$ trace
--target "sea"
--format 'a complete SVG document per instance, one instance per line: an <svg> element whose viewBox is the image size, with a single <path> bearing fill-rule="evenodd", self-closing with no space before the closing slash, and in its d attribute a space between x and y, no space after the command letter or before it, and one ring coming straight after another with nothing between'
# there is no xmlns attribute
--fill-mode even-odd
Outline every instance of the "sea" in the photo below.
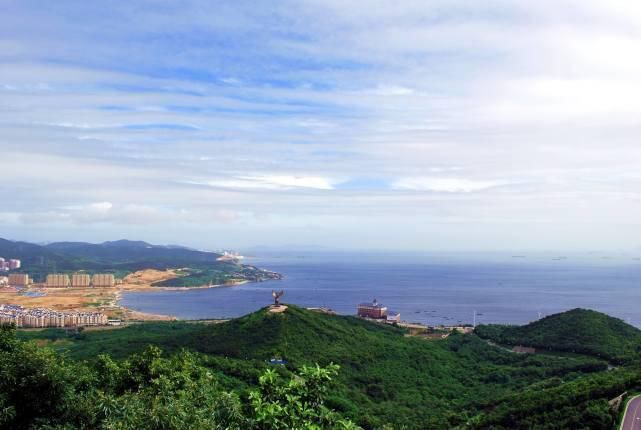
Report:
<svg viewBox="0 0 641 430"><path fill-rule="evenodd" d="M578 255L532 254L448 254L328 252L266 252L245 259L244 263L283 273L284 279L229 287L175 291L124 292L120 305L147 313L171 315L181 319L210 319L240 317L272 303L272 290L284 290L283 302L306 307L327 307L340 314L355 315L358 303L376 300L392 311L399 312L403 321L435 325L480 324L484 323L525 324L549 315L578 307L601 311L641 328L641 260L633 254L612 254L590 253Z"/></svg>

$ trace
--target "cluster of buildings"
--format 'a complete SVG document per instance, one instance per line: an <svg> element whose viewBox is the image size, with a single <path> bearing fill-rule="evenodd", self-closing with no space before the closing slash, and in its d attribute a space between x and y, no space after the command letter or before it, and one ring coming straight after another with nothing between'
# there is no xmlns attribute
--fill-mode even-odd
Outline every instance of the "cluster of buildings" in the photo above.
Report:
<svg viewBox="0 0 641 430"><path fill-rule="evenodd" d="M357 310L357 314L359 317L377 320L390 323L400 323L400 313L394 312L389 310L375 299L371 302L363 303L358 304Z"/></svg>
<svg viewBox="0 0 641 430"><path fill-rule="evenodd" d="M117 283L113 274L96 274L92 275L81 273L75 273L70 276L66 274L49 274L46 279L45 286L49 288L88 287L112 287Z"/></svg>
<svg viewBox="0 0 641 430"><path fill-rule="evenodd" d="M113 274L97 274L91 275L83 273L76 273L71 275L65 274L51 274L47 275L46 280L43 286L48 288L89 287L112 287L116 285L116 280ZM33 282L27 273L12 273L5 277L0 278L0 286L5 285L12 287L27 287Z"/></svg>
<svg viewBox="0 0 641 430"><path fill-rule="evenodd" d="M21 287L28 286L31 282L30 278L28 274L20 273L10 273L7 281L9 286L10 286L17 287L15 286Z"/></svg>
<svg viewBox="0 0 641 430"><path fill-rule="evenodd" d="M21 266L21 261L17 259L13 259L5 260L4 258L0 257L0 271L6 271L19 269Z"/></svg>
<svg viewBox="0 0 641 430"><path fill-rule="evenodd" d="M107 316L99 312L64 312L56 311L44 308L27 308L17 305L0 304L0 325L9 324L14 325L19 328L35 328L58 327L74 327L98 325L106 325L108 322Z"/></svg>

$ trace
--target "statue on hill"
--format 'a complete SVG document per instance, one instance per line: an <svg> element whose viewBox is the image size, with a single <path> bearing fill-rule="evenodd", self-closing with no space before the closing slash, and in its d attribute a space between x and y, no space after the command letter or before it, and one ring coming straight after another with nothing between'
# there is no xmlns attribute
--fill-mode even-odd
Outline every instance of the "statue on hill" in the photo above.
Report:
<svg viewBox="0 0 641 430"><path fill-rule="evenodd" d="M280 306L280 298L284 295L284 291L282 290L278 291L272 290L272 296L274 299L274 305L276 306Z"/></svg>

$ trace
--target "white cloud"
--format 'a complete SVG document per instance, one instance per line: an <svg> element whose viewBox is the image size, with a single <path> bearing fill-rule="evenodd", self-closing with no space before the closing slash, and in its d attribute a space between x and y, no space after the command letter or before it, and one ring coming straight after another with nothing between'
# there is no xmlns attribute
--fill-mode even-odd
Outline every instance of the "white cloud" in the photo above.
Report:
<svg viewBox="0 0 641 430"><path fill-rule="evenodd" d="M264 176L237 176L231 179L217 179L204 182L204 184L214 187L230 188L249 189L284 190L301 189L331 190L335 187L330 179L322 177L310 176L274 175L266 175ZM203 184L203 182L194 181L195 184Z"/></svg>
<svg viewBox="0 0 641 430"><path fill-rule="evenodd" d="M402 86L390 85L380 85L375 88L363 91L366 93L375 95L380 96L405 96L410 95L416 93L413 89L406 87Z"/></svg>
<svg viewBox="0 0 641 430"><path fill-rule="evenodd" d="M107 201L103 202L99 202L89 204L89 209L94 210L100 212L108 211L112 209L114 205L110 202L105 202Z"/></svg>
<svg viewBox="0 0 641 430"><path fill-rule="evenodd" d="M76 123L66 122L59 123L49 123L43 124L47 126L66 128L79 129L98 129L110 127L114 127L121 126L118 124L114 125L100 124Z"/></svg>
<svg viewBox="0 0 641 430"><path fill-rule="evenodd" d="M239 79L231 77L227 77L225 78L221 78L220 81L226 84L233 85L239 85L242 83Z"/></svg>
<svg viewBox="0 0 641 430"><path fill-rule="evenodd" d="M362 2L304 0L268 5L193 0L149 9L132 0L98 12L90 5L58 4L35 10L26 2L13 2L0 17L0 144L4 168L0 169L0 191L9 197L3 203L0 228L34 222L22 231L36 241L47 240L37 234L121 235L121 231L171 235L166 241L207 241L209 237L229 241L282 241L292 224L309 242L382 243L421 248L437 229L447 243L467 242L466 229L485 222L488 236L519 236L522 244L551 245L545 240L564 241L562 245L585 244L596 230L593 242L627 244L640 239L641 189L639 181L641 112L640 7L628 1L453 2L442 0L375 1L366 7ZM351 177L372 185L357 190L339 187ZM416 226L426 220L435 228L421 235ZM243 228L220 228L209 221L232 222ZM540 222L559 235L540 235ZM169 129L181 124L194 126L187 133ZM178 223L182 229L163 229L163 223ZM183 178L195 178L200 187L186 185ZM447 230L453 219L458 227Z"/></svg>
<svg viewBox="0 0 641 430"><path fill-rule="evenodd" d="M134 225L167 224L214 222L226 223L235 222L248 215L230 209L210 208L202 208L198 210L189 210L185 209L173 210L149 205L132 203L121 205L114 205L109 202L97 202L84 205L68 205L53 211L30 212L24 213L0 213L0 222L15 224L46 224L91 225L95 224L108 225Z"/></svg>
<svg viewBox="0 0 641 430"><path fill-rule="evenodd" d="M399 179L392 184L392 188L400 190L426 191L452 193L468 193L482 191L506 184L504 182L496 181L492 181L474 180L458 178L413 177L408 178L403 178Z"/></svg>

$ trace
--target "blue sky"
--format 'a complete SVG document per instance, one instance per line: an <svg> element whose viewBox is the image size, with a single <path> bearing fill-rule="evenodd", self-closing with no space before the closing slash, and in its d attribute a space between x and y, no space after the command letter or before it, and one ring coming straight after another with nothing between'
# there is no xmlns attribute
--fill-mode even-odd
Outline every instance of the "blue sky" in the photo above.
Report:
<svg viewBox="0 0 641 430"><path fill-rule="evenodd" d="M36 241L67 240L99 241L124 237L207 248L299 245L332 247L422 250L541 250L639 249L641 241L641 148L637 140L641 126L641 8L628 1L459 2L455 1L217 1L39 2L10 0L0 3L0 190L5 198L0 206L0 236Z"/></svg>

